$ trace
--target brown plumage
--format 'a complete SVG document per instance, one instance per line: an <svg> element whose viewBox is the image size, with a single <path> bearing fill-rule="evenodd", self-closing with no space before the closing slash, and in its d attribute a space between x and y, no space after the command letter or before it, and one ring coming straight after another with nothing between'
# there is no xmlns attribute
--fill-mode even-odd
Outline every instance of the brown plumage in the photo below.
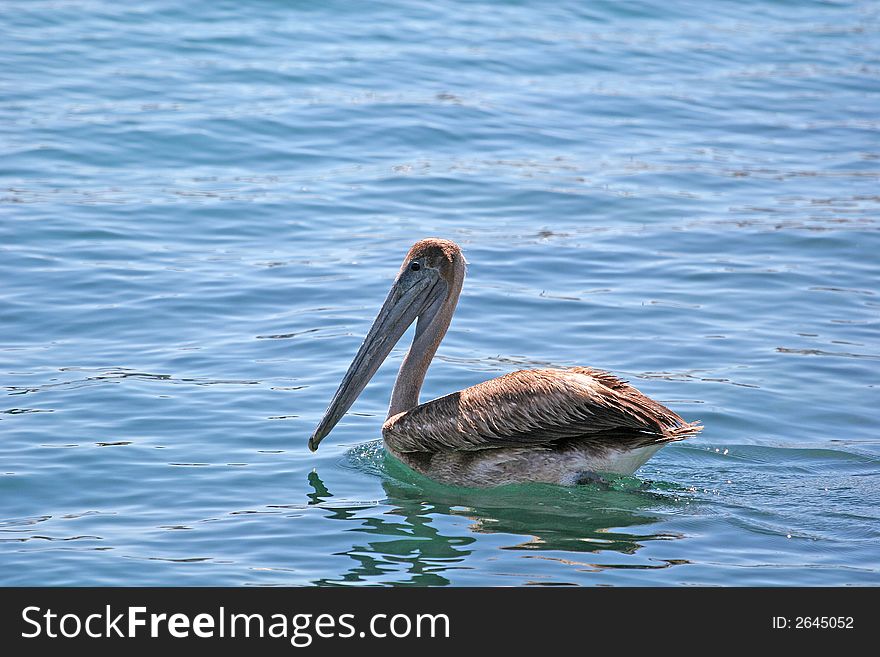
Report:
<svg viewBox="0 0 880 657"><path fill-rule="evenodd" d="M400 369L382 435L389 450L409 466L444 483L471 486L487 486L528 481L573 484L595 472L631 473L664 444L692 436L703 428L697 422L688 423L672 411L611 374L587 367L520 370L419 405L418 394L431 360L448 327L464 280L465 261L458 246L449 241L434 238L420 241L411 248L384 305L309 444L313 450L348 409L406 328L417 319L416 335Z"/></svg>
<svg viewBox="0 0 880 657"><path fill-rule="evenodd" d="M545 445L565 439L584 437L610 430L632 430L632 447L681 440L699 431L699 425L686 422L676 414L609 373L584 367L567 369L541 369L516 371L425 403L389 418L382 428L383 437L395 452L468 450Z"/></svg>

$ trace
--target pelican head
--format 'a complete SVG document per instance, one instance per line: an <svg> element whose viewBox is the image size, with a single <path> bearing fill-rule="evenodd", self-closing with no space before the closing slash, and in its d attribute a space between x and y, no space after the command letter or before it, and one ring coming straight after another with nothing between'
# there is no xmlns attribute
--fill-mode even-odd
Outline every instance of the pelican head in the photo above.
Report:
<svg viewBox="0 0 880 657"><path fill-rule="evenodd" d="M465 261L460 249L454 242L430 237L414 244L407 254L384 303L342 380L330 404L308 443L310 450L315 451L324 437L328 435L354 402L407 329L418 319L412 346L401 368L392 398L389 417L418 404L418 393L431 359L448 326L463 282Z"/></svg>

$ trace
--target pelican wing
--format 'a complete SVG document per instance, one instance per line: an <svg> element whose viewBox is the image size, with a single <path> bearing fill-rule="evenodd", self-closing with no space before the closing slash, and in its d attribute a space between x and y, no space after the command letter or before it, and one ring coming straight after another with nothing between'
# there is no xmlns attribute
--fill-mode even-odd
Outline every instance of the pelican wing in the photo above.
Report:
<svg viewBox="0 0 880 657"><path fill-rule="evenodd" d="M568 369L542 369L517 371L425 403L388 419L383 427L383 436L392 448L400 452L430 452L520 446L537 446L572 438L606 435L630 435L626 447L681 440L701 430L699 423L687 423L675 413L649 398L627 383L606 372L582 367Z"/></svg>

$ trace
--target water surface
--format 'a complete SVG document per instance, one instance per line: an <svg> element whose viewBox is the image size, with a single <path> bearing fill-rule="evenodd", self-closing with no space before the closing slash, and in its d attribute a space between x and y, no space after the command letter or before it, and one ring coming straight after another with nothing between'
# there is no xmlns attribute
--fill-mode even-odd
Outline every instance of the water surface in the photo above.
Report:
<svg viewBox="0 0 880 657"><path fill-rule="evenodd" d="M0 490L0 583L70 585L880 585L880 231L880 8L874 2L462 2L286 3L269 0L199 3L11 0L0 11ZM404 343L316 455L305 446L411 242L432 234L459 241L471 265L458 311L425 384L426 399L523 367L589 365L611 370L706 429L700 437L664 448L633 477L606 487L520 486L488 491L446 488L415 475L385 455L377 439Z"/></svg>

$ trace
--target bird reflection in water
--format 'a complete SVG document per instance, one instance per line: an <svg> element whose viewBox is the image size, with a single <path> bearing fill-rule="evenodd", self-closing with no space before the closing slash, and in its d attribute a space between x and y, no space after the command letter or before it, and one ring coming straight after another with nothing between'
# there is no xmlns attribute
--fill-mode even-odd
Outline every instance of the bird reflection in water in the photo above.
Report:
<svg viewBox="0 0 880 657"><path fill-rule="evenodd" d="M524 551L523 558L549 559L578 570L578 582L583 583L583 573L611 568L663 568L684 562L618 558L623 555L633 555L649 541L681 538L675 534L638 531L662 520L654 512L679 506L675 492L646 491L644 482L631 478L573 488L539 484L516 485L497 489L465 489L444 486L413 472L381 450L375 450L375 443L351 451L351 466L358 470L382 470L382 485L386 498L379 503L385 511L376 515L377 503L334 502L332 493L314 470L309 476L309 504L321 507L328 519L351 523L350 531L370 535L340 553L356 562L343 575L314 581L318 586L357 583L434 586L469 583L468 572L478 567L470 564L480 535L507 535L510 540L499 549ZM541 581L541 575L533 575L534 584L559 584L576 582ZM599 555L615 553L604 565ZM545 570L524 566L524 571Z"/></svg>

